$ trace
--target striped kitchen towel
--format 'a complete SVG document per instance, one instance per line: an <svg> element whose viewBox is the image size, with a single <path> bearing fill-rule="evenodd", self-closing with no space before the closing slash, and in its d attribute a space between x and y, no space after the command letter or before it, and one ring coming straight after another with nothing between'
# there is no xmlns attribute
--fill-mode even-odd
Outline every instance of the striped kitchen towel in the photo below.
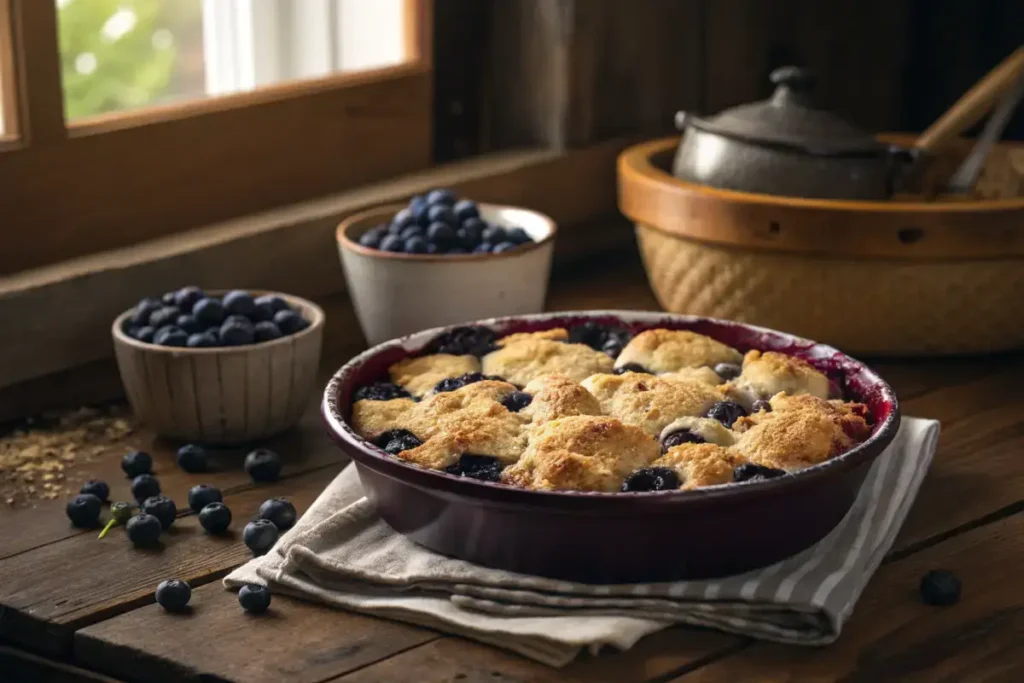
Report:
<svg viewBox="0 0 1024 683"><path fill-rule="evenodd" d="M823 645L837 639L863 588L891 546L914 499L935 452L940 425L934 421L904 417L900 431L888 449L876 460L849 514L830 535L805 552L764 569L722 579L634 585L586 585L505 572L438 555L408 541L381 521L361 492L357 474L351 465L338 475L292 530L285 534L272 552L241 566L224 580L227 587L260 582L278 591L361 612L410 622L506 648L558 667L571 661L581 649L596 651L606 645L627 649L643 636L680 622L780 642L808 645Z"/></svg>

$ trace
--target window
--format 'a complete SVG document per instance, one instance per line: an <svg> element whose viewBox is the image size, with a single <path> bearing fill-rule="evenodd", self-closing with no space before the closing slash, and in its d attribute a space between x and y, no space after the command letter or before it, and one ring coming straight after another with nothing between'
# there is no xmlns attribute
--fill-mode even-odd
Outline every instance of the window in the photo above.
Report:
<svg viewBox="0 0 1024 683"><path fill-rule="evenodd" d="M6 227L0 234L0 273L8 273L104 249L128 245L177 231L293 202L426 167L430 162L433 78L428 40L433 3L426 0L0 0L0 45L12 59L0 61L4 131L11 133L0 145L0 179L6 188L0 200Z"/></svg>

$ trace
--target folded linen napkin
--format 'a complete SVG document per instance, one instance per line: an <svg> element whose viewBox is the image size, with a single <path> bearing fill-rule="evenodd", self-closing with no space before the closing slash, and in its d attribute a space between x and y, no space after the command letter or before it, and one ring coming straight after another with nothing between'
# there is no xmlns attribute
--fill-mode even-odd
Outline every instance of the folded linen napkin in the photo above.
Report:
<svg viewBox="0 0 1024 683"><path fill-rule="evenodd" d="M412 543L386 525L363 496L354 466L345 468L271 552L236 569L223 581L228 588L258 582L278 591L369 614L405 621L503 647L553 666L567 665L583 647L595 652L606 644L626 650L642 637L679 622L790 644L819 645L835 641L866 583L891 546L934 456L940 425L932 420L905 418L893 443L875 462L849 514L826 538L802 553L767 568L723 579L635 585L588 585L524 575L482 567L440 555Z"/></svg>

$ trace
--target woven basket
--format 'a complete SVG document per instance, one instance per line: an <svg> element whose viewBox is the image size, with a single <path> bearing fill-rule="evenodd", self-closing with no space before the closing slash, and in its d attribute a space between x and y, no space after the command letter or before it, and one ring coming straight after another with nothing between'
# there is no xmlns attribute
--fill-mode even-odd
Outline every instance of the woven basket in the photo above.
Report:
<svg viewBox="0 0 1024 683"><path fill-rule="evenodd" d="M635 221L638 241L650 283L662 306L668 311L732 319L785 330L862 355L931 355L998 351L1024 348L1024 201L1018 198L983 202L957 202L949 212L942 212L935 202L919 205L903 202L826 202L726 193L683 183L656 166L667 165L677 137L628 149L620 160L620 207ZM647 159L646 175L637 175L634 164Z"/></svg>

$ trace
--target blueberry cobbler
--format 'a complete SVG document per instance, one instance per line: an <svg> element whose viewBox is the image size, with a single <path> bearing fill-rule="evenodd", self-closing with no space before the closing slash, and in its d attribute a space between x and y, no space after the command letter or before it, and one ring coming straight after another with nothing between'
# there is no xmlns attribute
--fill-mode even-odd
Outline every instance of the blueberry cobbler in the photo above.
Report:
<svg viewBox="0 0 1024 683"><path fill-rule="evenodd" d="M801 359L778 352L752 350L745 354L707 336L684 330L650 329L631 337L628 331L587 323L572 329L556 329L498 337L485 327L458 328L434 340L422 355L397 362L388 369L389 379L358 388L353 397L351 425L358 434L393 456L411 464L456 475L536 490L635 492L694 488L776 478L830 460L866 439L871 434L866 405L829 397L833 390L829 378Z"/></svg>

